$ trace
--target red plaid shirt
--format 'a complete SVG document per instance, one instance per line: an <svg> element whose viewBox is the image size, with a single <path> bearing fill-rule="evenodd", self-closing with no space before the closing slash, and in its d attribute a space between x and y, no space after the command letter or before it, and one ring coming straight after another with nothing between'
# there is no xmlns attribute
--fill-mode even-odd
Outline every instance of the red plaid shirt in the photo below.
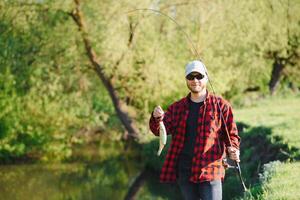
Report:
<svg viewBox="0 0 300 200"><path fill-rule="evenodd" d="M200 107L196 140L194 148L194 155L192 160L192 164L190 181L195 182L211 181L218 179L224 180L225 170L222 164L222 159L225 154L225 146L230 146L223 121L220 114L222 113L225 120L227 129L233 146L239 148L240 137L239 137L236 125L233 119L232 109L229 103L223 99L212 94L208 93L203 106ZM160 182L175 182L177 174L177 161L180 154L183 149L186 131L186 122L189 112L189 94L188 96L170 105L164 115L163 120L168 134L172 134L172 140L161 171L160 178ZM157 136L159 135L159 123L152 115L149 123L151 131ZM218 100L221 110L220 110L217 104Z"/></svg>

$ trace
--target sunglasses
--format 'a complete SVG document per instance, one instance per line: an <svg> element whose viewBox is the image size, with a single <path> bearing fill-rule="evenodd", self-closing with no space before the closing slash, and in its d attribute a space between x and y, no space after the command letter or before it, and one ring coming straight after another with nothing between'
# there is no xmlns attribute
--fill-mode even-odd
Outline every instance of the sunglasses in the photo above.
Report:
<svg viewBox="0 0 300 200"><path fill-rule="evenodd" d="M200 80L204 78L204 75L200 74L188 74L186 77L187 80L194 80L196 78L198 80Z"/></svg>

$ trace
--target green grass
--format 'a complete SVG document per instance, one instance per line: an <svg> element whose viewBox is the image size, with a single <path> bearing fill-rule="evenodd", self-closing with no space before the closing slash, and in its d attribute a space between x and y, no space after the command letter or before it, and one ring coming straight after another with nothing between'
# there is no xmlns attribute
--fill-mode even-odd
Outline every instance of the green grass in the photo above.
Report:
<svg viewBox="0 0 300 200"><path fill-rule="evenodd" d="M264 184L263 185L263 190L262 199L271 200L281 200L285 199L289 200L300 199L300 183L299 179L300 175L300 162L296 162L292 163L281 163L275 166L274 173L268 181Z"/></svg>
<svg viewBox="0 0 300 200"><path fill-rule="evenodd" d="M299 192L300 184L299 180L300 172L300 162L287 163L283 163L278 161L274 161L269 163L264 166L264 171L260 177L261 181L261 185L259 185L252 187L250 192L245 193L244 197L237 199L242 200L300 200L300 190Z"/></svg>
<svg viewBox="0 0 300 200"><path fill-rule="evenodd" d="M300 149L300 96L290 97L270 97L260 101L256 102L254 106L235 110L235 121L243 122L251 126L251 127L258 126L270 127L272 130L272 135L282 137L284 142L290 146Z"/></svg>
<svg viewBox="0 0 300 200"><path fill-rule="evenodd" d="M250 107L246 107L238 109L235 109L235 120L249 125L249 129L246 129L246 133L254 127L265 127L271 131L271 136L274 137L278 136L283 140L276 140L288 145L289 148L299 152L300 146L300 96L276 97L271 97L255 102L255 104ZM300 190L299 192L300 184L299 180L300 174L300 162L298 157L295 162L280 162L273 164L273 162L264 166L264 170L262 173L263 181L251 188L252 195L241 198L244 200L252 200L256 199L263 200L289 200L300 199ZM257 148L260 144L259 142L252 148ZM276 142L274 138L274 145Z"/></svg>

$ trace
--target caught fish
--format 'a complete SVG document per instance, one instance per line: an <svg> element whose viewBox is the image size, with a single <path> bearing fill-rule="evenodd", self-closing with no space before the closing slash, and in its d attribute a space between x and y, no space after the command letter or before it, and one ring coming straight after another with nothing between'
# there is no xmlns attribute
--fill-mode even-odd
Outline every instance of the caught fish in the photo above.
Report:
<svg viewBox="0 0 300 200"><path fill-rule="evenodd" d="M162 120L161 122L160 120L159 125L159 149L157 153L157 156L161 156L160 155L163 149L166 144L167 140L167 134L165 126Z"/></svg>

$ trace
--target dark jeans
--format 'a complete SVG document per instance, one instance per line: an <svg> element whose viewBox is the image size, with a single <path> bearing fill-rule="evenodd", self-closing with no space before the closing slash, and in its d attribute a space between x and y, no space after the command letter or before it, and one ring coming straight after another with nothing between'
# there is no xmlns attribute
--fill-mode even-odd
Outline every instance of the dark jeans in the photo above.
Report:
<svg viewBox="0 0 300 200"><path fill-rule="evenodd" d="M208 182L196 183L190 182L188 179L179 177L178 184L185 200L222 200L222 184L221 180L207 181Z"/></svg>

